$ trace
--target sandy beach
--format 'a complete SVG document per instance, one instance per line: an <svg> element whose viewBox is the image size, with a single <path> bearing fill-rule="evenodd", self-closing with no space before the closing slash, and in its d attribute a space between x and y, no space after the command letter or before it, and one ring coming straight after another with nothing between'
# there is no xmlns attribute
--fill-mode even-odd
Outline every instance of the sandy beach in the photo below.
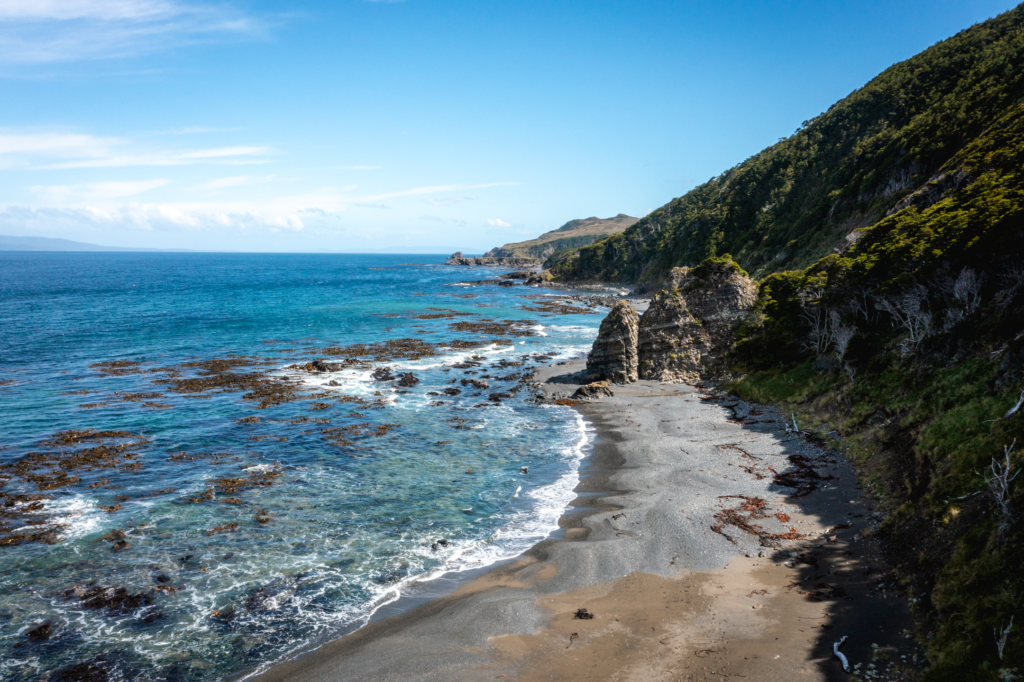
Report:
<svg viewBox="0 0 1024 682"><path fill-rule="evenodd" d="M350 680L712 680L736 677L757 680L849 680L832 644L847 636L841 650L863 679L904 679L900 668L914 669L918 647L903 630L912 624L906 603L894 594L876 542L871 539L872 511L843 455L816 447L805 435L788 432L780 415L695 386L642 381L614 388L615 396L575 406L597 430L592 455L584 462L575 500L560 522L561 531L513 562L496 567L449 593L399 614L374 620L359 630L258 675L260 682ZM537 377L550 397L575 391L570 375L584 366L580 361L549 367Z"/></svg>

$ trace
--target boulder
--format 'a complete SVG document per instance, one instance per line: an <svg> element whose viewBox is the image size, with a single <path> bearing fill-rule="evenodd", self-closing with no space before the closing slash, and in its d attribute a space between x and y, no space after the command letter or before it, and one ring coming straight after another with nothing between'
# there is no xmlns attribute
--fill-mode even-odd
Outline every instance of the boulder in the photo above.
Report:
<svg viewBox="0 0 1024 682"><path fill-rule="evenodd" d="M587 360L587 371L589 376L596 380L606 380L618 383L628 383L638 380L638 356L637 352L639 315L626 300L620 300L613 307L601 323L598 336L593 345Z"/></svg>
<svg viewBox="0 0 1024 682"><path fill-rule="evenodd" d="M331 372L338 371L341 367L336 363L328 363L322 360L318 359L308 363L303 367L306 371L315 372Z"/></svg>
<svg viewBox="0 0 1024 682"><path fill-rule="evenodd" d="M748 317L757 299L757 286L734 262L724 259L708 259L695 268L674 268L667 279L664 288L654 294L648 309L640 319L638 345L639 378L666 381L698 382L702 379L719 378L722 373L722 359L732 346L736 327Z"/></svg>
<svg viewBox="0 0 1024 682"><path fill-rule="evenodd" d="M419 378L414 376L411 372L401 374L398 383L399 386L406 387L412 387L419 383Z"/></svg>
<svg viewBox="0 0 1024 682"><path fill-rule="evenodd" d="M570 399L581 400L591 400L603 397L610 397L614 395L608 381L598 381L582 386L575 391Z"/></svg>

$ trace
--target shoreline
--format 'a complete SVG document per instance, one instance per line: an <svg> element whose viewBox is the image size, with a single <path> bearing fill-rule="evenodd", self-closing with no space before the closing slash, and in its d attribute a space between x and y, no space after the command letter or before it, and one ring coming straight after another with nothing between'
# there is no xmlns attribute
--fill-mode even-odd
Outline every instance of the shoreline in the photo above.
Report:
<svg viewBox="0 0 1024 682"><path fill-rule="evenodd" d="M602 441L599 432L587 415L577 410L584 423L584 432L587 442L583 445L584 455L576 472L578 480L574 489L575 497L569 501L559 517L558 528L550 532L547 537L515 556L501 559L477 568L462 571L450 570L431 578L423 577L412 581L397 598L380 605L346 632L326 640L308 645L262 671L252 670L237 673L225 679L234 681L276 679L293 679L288 676L277 678L275 672L279 667L301 662L305 658L316 655L320 649L354 637L372 625L390 619L399 619L438 600L449 598L463 588L479 581L486 581L491 573L516 570L522 561L546 560L545 545L567 540L567 531L583 529L582 519L605 508L599 503L592 505L583 503L584 498L598 499L601 494L608 492L608 467L594 467L596 445ZM537 381L549 389L563 387L559 384L546 384L542 376L574 372L585 366L585 358L565 361L538 368ZM578 386L573 385L570 393Z"/></svg>
<svg viewBox="0 0 1024 682"><path fill-rule="evenodd" d="M912 626L906 604L894 596L877 597L872 589L883 572L877 545L862 537L869 521L850 464L796 438L779 438L783 420L761 408L713 398L691 386L644 381L614 388L617 396L576 407L598 434L580 468L576 496L559 519L560 530L516 558L485 567L465 580L441 578L379 610L363 627L255 675L251 672L233 679L277 680L380 679L452 680L471 679L580 679L580 665L590 669L585 678L720 679L724 673L763 679L839 679L847 677L831 653L832 638L851 636L843 650L853 662L875 665L881 650L893 662L912 668L913 642L900 635L898 625ZM814 465L813 491L798 498L775 483L772 473L792 469L793 455ZM539 370L537 379L547 392L571 393L577 387L558 380L583 366L580 360ZM760 500L764 510L739 522L764 530L759 537L720 520L736 513L737 498ZM578 608L588 608L593 620L573 619ZM770 539L789 533L795 540ZM804 620L815 624L810 637Z"/></svg>

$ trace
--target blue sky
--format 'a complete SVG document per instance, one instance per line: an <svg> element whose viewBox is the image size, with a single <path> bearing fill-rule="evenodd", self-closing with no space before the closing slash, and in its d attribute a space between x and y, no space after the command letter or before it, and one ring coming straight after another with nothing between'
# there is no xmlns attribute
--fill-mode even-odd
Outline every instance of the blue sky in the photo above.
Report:
<svg viewBox="0 0 1024 682"><path fill-rule="evenodd" d="M780 139L886 68L971 25L1011 8L1014 2L991 0L874 1L618 2L481 2L432 0L300 2L192 0L0 0L0 234L57 237L118 246L259 251L479 251L539 234L574 218L647 213Z"/></svg>

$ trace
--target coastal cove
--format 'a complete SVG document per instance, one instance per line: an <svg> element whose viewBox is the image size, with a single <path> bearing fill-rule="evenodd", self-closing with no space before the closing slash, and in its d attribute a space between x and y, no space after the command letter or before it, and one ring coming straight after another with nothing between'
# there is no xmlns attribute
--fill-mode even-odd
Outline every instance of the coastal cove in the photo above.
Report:
<svg viewBox="0 0 1024 682"><path fill-rule="evenodd" d="M335 680L623 679L710 680L731 676L768 680L830 680L847 678L831 648L842 635L850 637L842 649L859 672L885 673L890 680L921 667L920 649L905 634L912 624L906 602L878 582L887 574L876 543L868 538L873 522L870 501L860 491L850 466L839 453L822 450L798 434L789 434L782 415L689 385L642 381L614 388L615 396L575 407L596 429L597 441L581 468L575 500L559 522L560 532L510 563L495 568L447 594L403 613L373 621L356 632L254 677L262 682ZM572 393L578 386L570 382L583 363L545 367L537 376L549 397Z"/></svg>
<svg viewBox="0 0 1024 682"><path fill-rule="evenodd" d="M272 663L309 645L357 627L411 582L474 571L517 556L553 531L575 485L587 438L583 419L569 407L534 402L534 368L582 355L589 348L608 298L522 286L478 269L471 285L438 257L191 254L0 254L3 268L3 369L0 384L6 433L0 450L2 510L0 601L0 678L15 680L90 675L97 679L214 680Z"/></svg>

